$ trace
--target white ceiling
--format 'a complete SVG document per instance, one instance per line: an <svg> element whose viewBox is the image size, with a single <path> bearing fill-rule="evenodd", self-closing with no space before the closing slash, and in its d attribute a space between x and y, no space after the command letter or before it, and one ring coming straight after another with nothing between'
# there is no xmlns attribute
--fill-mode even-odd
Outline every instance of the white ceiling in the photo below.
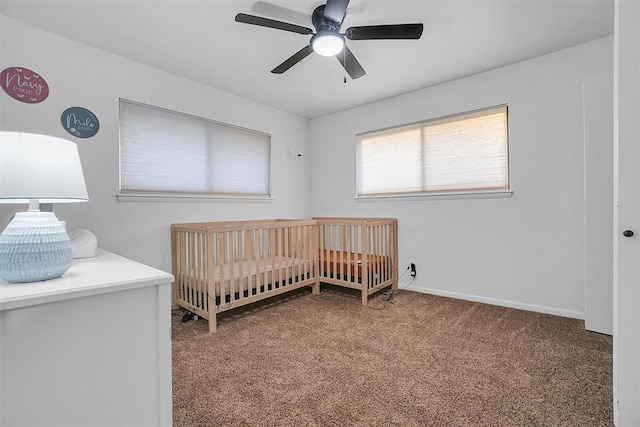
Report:
<svg viewBox="0 0 640 427"><path fill-rule="evenodd" d="M342 31L351 26L421 22L426 26L421 40L379 41L348 41L349 47L367 72L364 77L344 83L345 72L337 60L313 54L280 76L269 71L307 44L310 37L293 33L234 22L234 16L241 12L289 22L313 28L309 15L323 0L199 0L0 0L0 13L16 20L150 66L305 117L313 118L516 62L613 34L614 0L351 0L342 27Z"/></svg>

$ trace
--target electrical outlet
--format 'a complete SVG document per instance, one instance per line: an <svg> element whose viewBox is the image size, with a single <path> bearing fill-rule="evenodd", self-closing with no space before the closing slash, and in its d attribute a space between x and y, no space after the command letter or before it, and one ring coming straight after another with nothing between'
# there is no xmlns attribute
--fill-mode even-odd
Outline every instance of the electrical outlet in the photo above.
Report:
<svg viewBox="0 0 640 427"><path fill-rule="evenodd" d="M410 274L412 277L416 277L417 272L416 271L416 267L415 263L411 263L410 266Z"/></svg>

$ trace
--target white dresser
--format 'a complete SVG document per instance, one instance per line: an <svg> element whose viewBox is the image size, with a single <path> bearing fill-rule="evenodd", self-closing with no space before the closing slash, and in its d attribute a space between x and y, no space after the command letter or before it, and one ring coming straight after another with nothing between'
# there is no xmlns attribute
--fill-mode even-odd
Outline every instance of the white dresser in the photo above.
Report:
<svg viewBox="0 0 640 427"><path fill-rule="evenodd" d="M171 349L171 290L172 275L100 249L94 258L74 260L72 267L60 278L41 282L14 285L0 280L0 427L31 426L83 426L170 426L172 422Z"/></svg>

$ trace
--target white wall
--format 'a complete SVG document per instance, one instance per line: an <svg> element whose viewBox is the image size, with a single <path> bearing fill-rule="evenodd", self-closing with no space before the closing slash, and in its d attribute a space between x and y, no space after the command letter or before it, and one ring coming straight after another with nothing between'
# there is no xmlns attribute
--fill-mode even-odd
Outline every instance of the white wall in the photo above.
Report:
<svg viewBox="0 0 640 427"><path fill-rule="evenodd" d="M49 84L51 94L43 103L27 104L16 101L4 93L0 93L0 129L48 134L73 140L78 145L90 199L88 203L55 206L56 216L67 221L69 229L84 228L95 232L100 247L170 272L170 249L169 228L171 223L197 221L286 217L291 218L308 217L310 213L309 176L307 169L310 160L308 155L292 164L289 159L289 152L309 152L308 140L309 124L308 120L217 90L139 64L62 38L0 15L0 69L12 66L22 66L39 72ZM241 202L235 201L166 203L150 202L118 202L116 197L119 187L119 156L118 103L120 97L187 113L272 134L271 186L273 202ZM86 139L74 138L63 130L60 121L61 113L70 106L86 107L98 116L101 128L96 136ZM4 206L0 212L0 229L4 228L17 208Z"/></svg>
<svg viewBox="0 0 640 427"><path fill-rule="evenodd" d="M417 266L417 279L412 289L582 318L585 310L584 210L583 81L601 76L612 76L612 38L608 37L559 52L317 119L311 121L312 173L312 215L394 216L399 219L399 248L401 269L414 261ZM504 103L509 104L510 166L513 197L500 199L355 201L355 134L368 131L476 109Z"/></svg>

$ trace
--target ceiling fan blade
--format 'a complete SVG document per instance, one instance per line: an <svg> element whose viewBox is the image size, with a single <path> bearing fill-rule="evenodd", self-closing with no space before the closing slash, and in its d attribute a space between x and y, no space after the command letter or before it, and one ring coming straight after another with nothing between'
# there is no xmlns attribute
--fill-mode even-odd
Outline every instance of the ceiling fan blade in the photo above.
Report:
<svg viewBox="0 0 640 427"><path fill-rule="evenodd" d="M309 22L309 15L306 13L299 12L285 7L276 5L266 1L258 0L251 5L250 10L252 13L263 16L274 18L288 22L303 24Z"/></svg>
<svg viewBox="0 0 640 427"><path fill-rule="evenodd" d="M237 22L261 26L271 28L292 32L305 35L313 34L313 30L306 27L301 26L284 22L242 13L236 14L235 21Z"/></svg>
<svg viewBox="0 0 640 427"><path fill-rule="evenodd" d="M324 11L324 17L330 20L339 24L343 21L349 1L350 0L327 0Z"/></svg>
<svg viewBox="0 0 640 427"><path fill-rule="evenodd" d="M412 24L403 24L381 25L351 27L345 31L345 36L351 40L363 40L386 39L418 39L421 37L423 30L423 23L414 23Z"/></svg>
<svg viewBox="0 0 640 427"><path fill-rule="evenodd" d="M352 79L356 79L361 77L365 75L366 73L362 66L357 60L349 48L345 44L343 51L335 56L345 69L349 75Z"/></svg>
<svg viewBox="0 0 640 427"><path fill-rule="evenodd" d="M277 74L281 74L283 73L313 52L313 48L309 45L307 45L286 60L271 71L271 73Z"/></svg>

